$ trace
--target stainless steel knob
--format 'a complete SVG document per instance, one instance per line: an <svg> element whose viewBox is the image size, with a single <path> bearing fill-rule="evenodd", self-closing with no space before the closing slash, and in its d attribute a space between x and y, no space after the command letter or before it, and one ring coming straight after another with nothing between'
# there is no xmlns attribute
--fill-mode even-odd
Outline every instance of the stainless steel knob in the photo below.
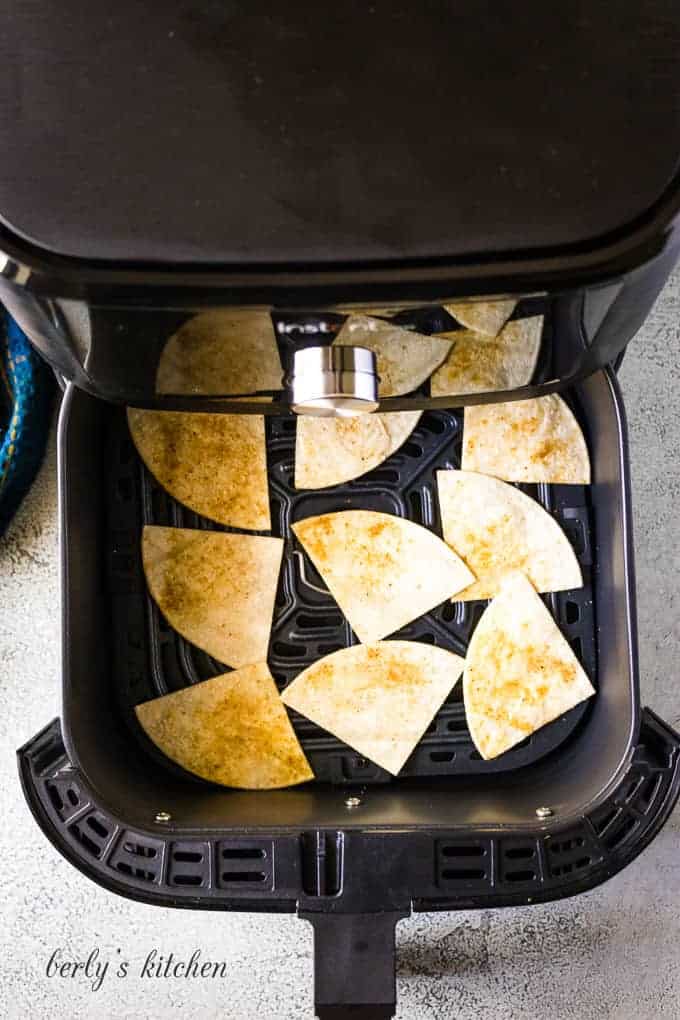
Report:
<svg viewBox="0 0 680 1020"><path fill-rule="evenodd" d="M366 348L356 346L332 345L309 347L295 351L292 370L287 379L290 402L295 413L324 417L337 416L354 416L374 411L378 405L378 378L375 354Z"/></svg>

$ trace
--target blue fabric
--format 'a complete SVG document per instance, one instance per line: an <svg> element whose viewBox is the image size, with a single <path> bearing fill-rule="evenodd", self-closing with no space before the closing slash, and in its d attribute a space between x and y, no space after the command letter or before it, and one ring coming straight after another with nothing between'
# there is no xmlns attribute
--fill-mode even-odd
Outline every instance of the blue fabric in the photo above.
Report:
<svg viewBox="0 0 680 1020"><path fill-rule="evenodd" d="M55 383L51 370L32 348L23 332L9 316L5 315L0 327L0 536L3 533L31 483L43 458L49 427Z"/></svg>

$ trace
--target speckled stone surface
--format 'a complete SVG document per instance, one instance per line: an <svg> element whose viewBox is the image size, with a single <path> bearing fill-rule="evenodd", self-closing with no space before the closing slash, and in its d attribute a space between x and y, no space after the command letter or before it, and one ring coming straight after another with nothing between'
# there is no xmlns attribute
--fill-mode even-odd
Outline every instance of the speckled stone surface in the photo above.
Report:
<svg viewBox="0 0 680 1020"><path fill-rule="evenodd" d="M312 1016L312 935L310 926L291 917L173 911L128 902L94 886L61 858L38 831L20 795L13 751L59 712L59 603L54 436L42 473L0 548L0 714L2 823L0 827L0 1016L19 1020L161 1018L182 1015L200 1020L301 1020ZM476 1020L548 1017L552 1020L653 1020L680 1015L680 815L678 811L647 851L623 873L589 894L561 903L501 911L415 916L398 926L399 1018ZM670 282L647 323L626 356L621 375L629 418L633 465L643 700L668 720L680 725L680 624L680 272ZM199 947L203 959L227 963L228 977L214 980L163 980L134 976L153 948L184 958ZM94 992L85 978L46 978L45 969L51 953L59 947L66 958L84 960L95 946L111 964L100 989ZM121 959L130 961L130 977L116 978L114 971Z"/></svg>

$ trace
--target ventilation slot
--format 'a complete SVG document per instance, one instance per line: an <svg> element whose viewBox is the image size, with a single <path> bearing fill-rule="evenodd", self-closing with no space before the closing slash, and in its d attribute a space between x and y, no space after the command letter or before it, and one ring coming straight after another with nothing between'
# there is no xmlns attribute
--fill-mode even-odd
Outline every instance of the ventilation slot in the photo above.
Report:
<svg viewBox="0 0 680 1020"><path fill-rule="evenodd" d="M436 751L430 753L430 760L434 763L450 763L454 761L456 756L454 751Z"/></svg>
<svg viewBox="0 0 680 1020"><path fill-rule="evenodd" d="M377 482L389 484L395 484L399 482L399 475L396 471L384 468L382 469L377 469L369 475L371 482Z"/></svg>
<svg viewBox="0 0 680 1020"><path fill-rule="evenodd" d="M485 847L477 844L446 846L441 847L440 853L445 857L455 857L459 858L468 857L483 857L486 853Z"/></svg>
<svg viewBox="0 0 680 1020"><path fill-rule="evenodd" d="M306 650L304 646L290 644L285 642L278 641L274 643L272 647L274 653L282 658L291 659L298 659L305 656Z"/></svg>
<svg viewBox="0 0 680 1020"><path fill-rule="evenodd" d="M566 602L565 607L565 619L567 624L573 624L579 621L580 617L580 605L572 600Z"/></svg>
<svg viewBox="0 0 680 1020"><path fill-rule="evenodd" d="M604 840L605 847L610 851L616 849L622 845L626 840L639 826L639 821L632 816L624 815L622 817L606 836Z"/></svg>
<svg viewBox="0 0 680 1020"><path fill-rule="evenodd" d="M124 842L123 845L123 849L127 855L152 859L157 856L157 851L155 847L128 842Z"/></svg>
<svg viewBox="0 0 680 1020"><path fill-rule="evenodd" d="M528 860L534 858L535 854L534 849L526 847L527 848L521 848L519 847L506 850L505 857L509 860Z"/></svg>
<svg viewBox="0 0 680 1020"><path fill-rule="evenodd" d="M558 878L566 876L587 869L591 864L591 860L590 856L585 856L576 859L575 861L553 866L550 870L551 877Z"/></svg>
<svg viewBox="0 0 680 1020"><path fill-rule="evenodd" d="M506 871L504 878L506 881L513 882L532 882L536 880L536 875L535 871L526 869L528 870Z"/></svg>
<svg viewBox="0 0 680 1020"><path fill-rule="evenodd" d="M341 891L343 874L343 859L344 837L342 832L317 832L303 833L301 840L302 868L302 880L305 893L309 896L320 897L335 896Z"/></svg>
<svg viewBox="0 0 680 1020"><path fill-rule="evenodd" d="M64 803L58 789L55 785L48 785L48 793L51 802L57 813L61 816L64 807Z"/></svg>
<svg viewBox="0 0 680 1020"><path fill-rule="evenodd" d="M446 729L450 732L463 733L463 734L467 733L467 721L463 718L448 720Z"/></svg>
<svg viewBox="0 0 680 1020"><path fill-rule="evenodd" d="M160 841L147 838L134 833L127 832L117 845L109 860L110 866L119 873L139 881L147 883L160 881L163 845Z"/></svg>
<svg viewBox="0 0 680 1020"><path fill-rule="evenodd" d="M449 601L442 607L441 614L443 620L448 623L455 619L457 614L456 604Z"/></svg>
<svg viewBox="0 0 680 1020"><path fill-rule="evenodd" d="M445 432L445 425L439 417L431 414L427 414L421 419L420 426L422 427L434 435L439 436Z"/></svg>
<svg viewBox="0 0 680 1020"><path fill-rule="evenodd" d="M507 839L500 843L500 875L501 881L514 884L534 882L539 881L538 858L538 849L535 841L523 842Z"/></svg>
<svg viewBox="0 0 680 1020"><path fill-rule="evenodd" d="M547 840L546 845L548 856L549 869L551 878L560 878L586 870L601 861L602 857L593 843L588 829L584 828L568 832Z"/></svg>
<svg viewBox="0 0 680 1020"><path fill-rule="evenodd" d="M80 793L76 785L70 780L57 780L47 781L46 788L52 806L62 822L66 822L82 808Z"/></svg>
<svg viewBox="0 0 680 1020"><path fill-rule="evenodd" d="M303 613L299 613L296 618L297 625L300 630L306 630L317 631L323 629L333 629L341 626L343 622L343 616L339 613L328 613L314 615Z"/></svg>
<svg viewBox="0 0 680 1020"><path fill-rule="evenodd" d="M110 822L101 813L95 812L84 819L74 823L68 828L71 834L87 852L91 856L97 859L101 858L113 830Z"/></svg>
<svg viewBox="0 0 680 1020"><path fill-rule="evenodd" d="M654 775L646 778L641 784L637 792L633 803L634 807L642 813L646 813L655 799L662 783L662 775Z"/></svg>
<svg viewBox="0 0 680 1020"><path fill-rule="evenodd" d="M602 811L594 814L592 817L592 821L598 836L603 836L610 828L615 821L621 814L621 808L606 808Z"/></svg>
<svg viewBox="0 0 680 1020"><path fill-rule="evenodd" d="M491 840L480 840L478 841L458 841L454 843L439 841L436 846L437 868L437 884L444 889L452 890L457 887L478 889L491 883Z"/></svg>
<svg viewBox="0 0 680 1020"><path fill-rule="evenodd" d="M217 852L218 884L223 888L247 886L273 888L273 842L263 845L241 844L237 841L220 842Z"/></svg>
<svg viewBox="0 0 680 1020"><path fill-rule="evenodd" d="M169 854L168 875L168 885L192 887L208 886L210 878L210 848L208 843L203 843L185 841L172 844Z"/></svg>

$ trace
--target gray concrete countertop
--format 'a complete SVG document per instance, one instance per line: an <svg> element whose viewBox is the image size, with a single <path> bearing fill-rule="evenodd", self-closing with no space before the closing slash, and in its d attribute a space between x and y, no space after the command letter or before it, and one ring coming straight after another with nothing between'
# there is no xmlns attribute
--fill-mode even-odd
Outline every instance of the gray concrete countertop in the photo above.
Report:
<svg viewBox="0 0 680 1020"><path fill-rule="evenodd" d="M13 751L59 712L59 601L54 434L42 472L0 547L0 715L2 818L0 829L0 1015L15 1020L51 1018L153 1018L157 1020L182 1013L197 1020L308 1020L312 1013L312 927L288 916L202 913L164 909L125 901L89 882L53 850L34 824L19 789ZM680 814L676 812L661 834L638 860L604 886L572 900L527 908L438 915L416 915L398 926L399 1018L468 1020L548 1017L552 1020L653 1020L678 1017L680 1006ZM680 723L680 622L680 273L675 274L626 356L621 375L629 420L633 469L643 701L676 726ZM152 949L186 959L197 947L205 960L227 963L228 978L213 980L165 980L133 976ZM95 991L85 978L46 977L46 966L55 948L66 958L84 960L94 948L113 962L101 987ZM131 975L122 981L112 974L118 959L131 960Z"/></svg>

